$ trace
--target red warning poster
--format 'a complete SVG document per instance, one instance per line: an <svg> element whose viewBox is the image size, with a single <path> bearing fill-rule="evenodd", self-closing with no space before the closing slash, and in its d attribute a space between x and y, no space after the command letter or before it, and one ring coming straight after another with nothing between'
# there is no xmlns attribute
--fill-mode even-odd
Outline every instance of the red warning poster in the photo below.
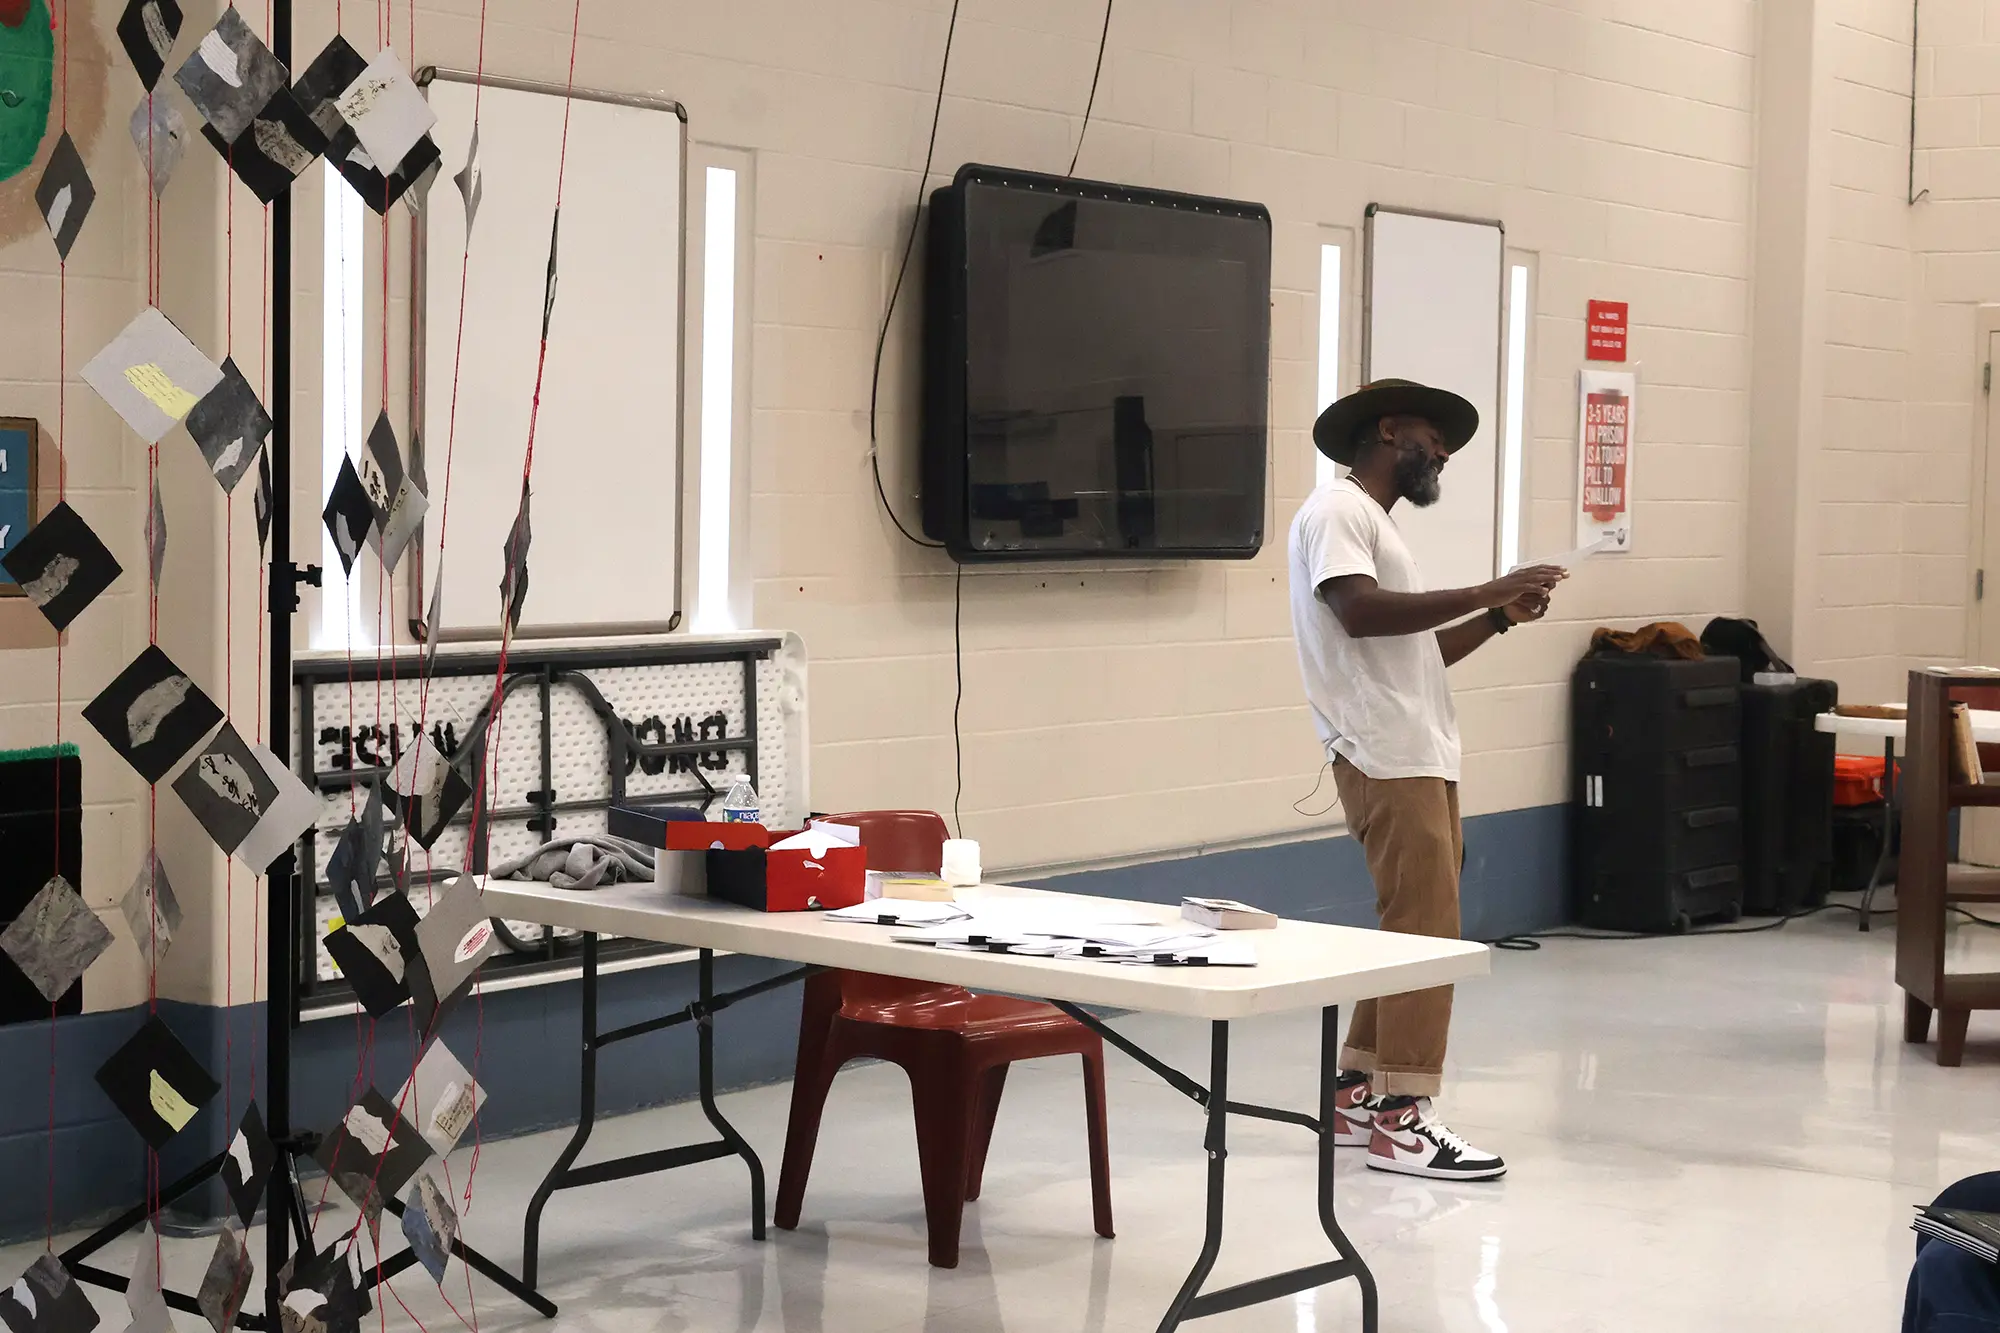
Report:
<svg viewBox="0 0 2000 1333"><path fill-rule="evenodd" d="M1579 547L1601 542L1601 551L1626 551L1631 549L1632 470L1635 415L1635 376L1629 372L1585 370L1579 374L1580 463L1577 539Z"/></svg>
<svg viewBox="0 0 2000 1333"><path fill-rule="evenodd" d="M1594 299L1587 302L1587 360L1622 362L1627 361L1627 337L1629 322L1629 303Z"/></svg>

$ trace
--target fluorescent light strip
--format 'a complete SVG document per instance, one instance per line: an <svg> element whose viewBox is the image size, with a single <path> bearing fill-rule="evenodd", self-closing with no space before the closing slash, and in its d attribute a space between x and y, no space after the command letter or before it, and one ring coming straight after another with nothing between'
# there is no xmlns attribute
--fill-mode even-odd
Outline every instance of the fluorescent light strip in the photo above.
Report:
<svg viewBox="0 0 2000 1333"><path fill-rule="evenodd" d="M322 496L328 495L350 450L359 445L362 390L365 255L362 228L362 202L329 161L324 170L322 401ZM331 534L321 525L323 575L317 631L311 636L315 649L353 646L352 599Z"/></svg>
<svg viewBox="0 0 2000 1333"><path fill-rule="evenodd" d="M1314 419L1339 396L1339 336L1341 316L1342 247L1336 244L1322 244L1320 260L1320 294L1318 332L1318 368ZM1315 482L1320 485L1338 479L1340 467L1315 449Z"/></svg>
<svg viewBox="0 0 2000 1333"><path fill-rule="evenodd" d="M698 585L695 624L699 630L713 632L737 629L731 603L731 523L734 489L733 444L737 176L734 169L711 166L706 169L700 448Z"/></svg>
<svg viewBox="0 0 2000 1333"><path fill-rule="evenodd" d="M1509 274L1508 323L1506 358L1506 406L1503 448L1500 527L1500 567L1504 572L1521 563L1522 489L1524 464L1525 376L1529 303L1529 269L1524 265L1513 265Z"/></svg>

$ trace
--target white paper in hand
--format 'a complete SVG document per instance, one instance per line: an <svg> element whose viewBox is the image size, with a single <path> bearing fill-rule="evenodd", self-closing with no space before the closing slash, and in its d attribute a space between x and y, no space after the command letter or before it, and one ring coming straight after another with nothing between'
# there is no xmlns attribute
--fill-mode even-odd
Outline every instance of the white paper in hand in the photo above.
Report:
<svg viewBox="0 0 2000 1333"><path fill-rule="evenodd" d="M1614 539L1608 535L1586 545L1560 555L1521 562L1512 568L1509 573L1535 565L1551 565L1572 571L1585 560L1596 554L1611 548L1615 545Z"/></svg>

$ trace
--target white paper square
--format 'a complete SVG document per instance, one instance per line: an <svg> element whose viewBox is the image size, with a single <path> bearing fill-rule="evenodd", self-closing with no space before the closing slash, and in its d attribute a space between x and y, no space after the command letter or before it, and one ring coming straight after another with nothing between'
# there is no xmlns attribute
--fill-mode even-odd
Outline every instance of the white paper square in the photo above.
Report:
<svg viewBox="0 0 2000 1333"><path fill-rule="evenodd" d="M82 369L81 376L147 443L158 443L223 377L220 367L210 360L157 308L148 307Z"/></svg>
<svg viewBox="0 0 2000 1333"><path fill-rule="evenodd" d="M392 48L378 53L365 70L340 96L336 104L344 120L353 127L366 153L383 175L391 174L436 122L436 115Z"/></svg>

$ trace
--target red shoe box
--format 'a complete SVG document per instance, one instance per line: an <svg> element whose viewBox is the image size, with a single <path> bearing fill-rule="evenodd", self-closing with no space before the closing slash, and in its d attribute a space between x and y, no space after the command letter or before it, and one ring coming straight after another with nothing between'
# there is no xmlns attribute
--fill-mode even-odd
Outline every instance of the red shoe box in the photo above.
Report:
<svg viewBox="0 0 2000 1333"><path fill-rule="evenodd" d="M833 909L858 904L865 899L866 852L859 846L835 846L818 856L808 849L770 850L770 844L791 835L784 833L775 835L758 824L676 822L665 828L668 851L706 850L707 895L765 912Z"/></svg>

